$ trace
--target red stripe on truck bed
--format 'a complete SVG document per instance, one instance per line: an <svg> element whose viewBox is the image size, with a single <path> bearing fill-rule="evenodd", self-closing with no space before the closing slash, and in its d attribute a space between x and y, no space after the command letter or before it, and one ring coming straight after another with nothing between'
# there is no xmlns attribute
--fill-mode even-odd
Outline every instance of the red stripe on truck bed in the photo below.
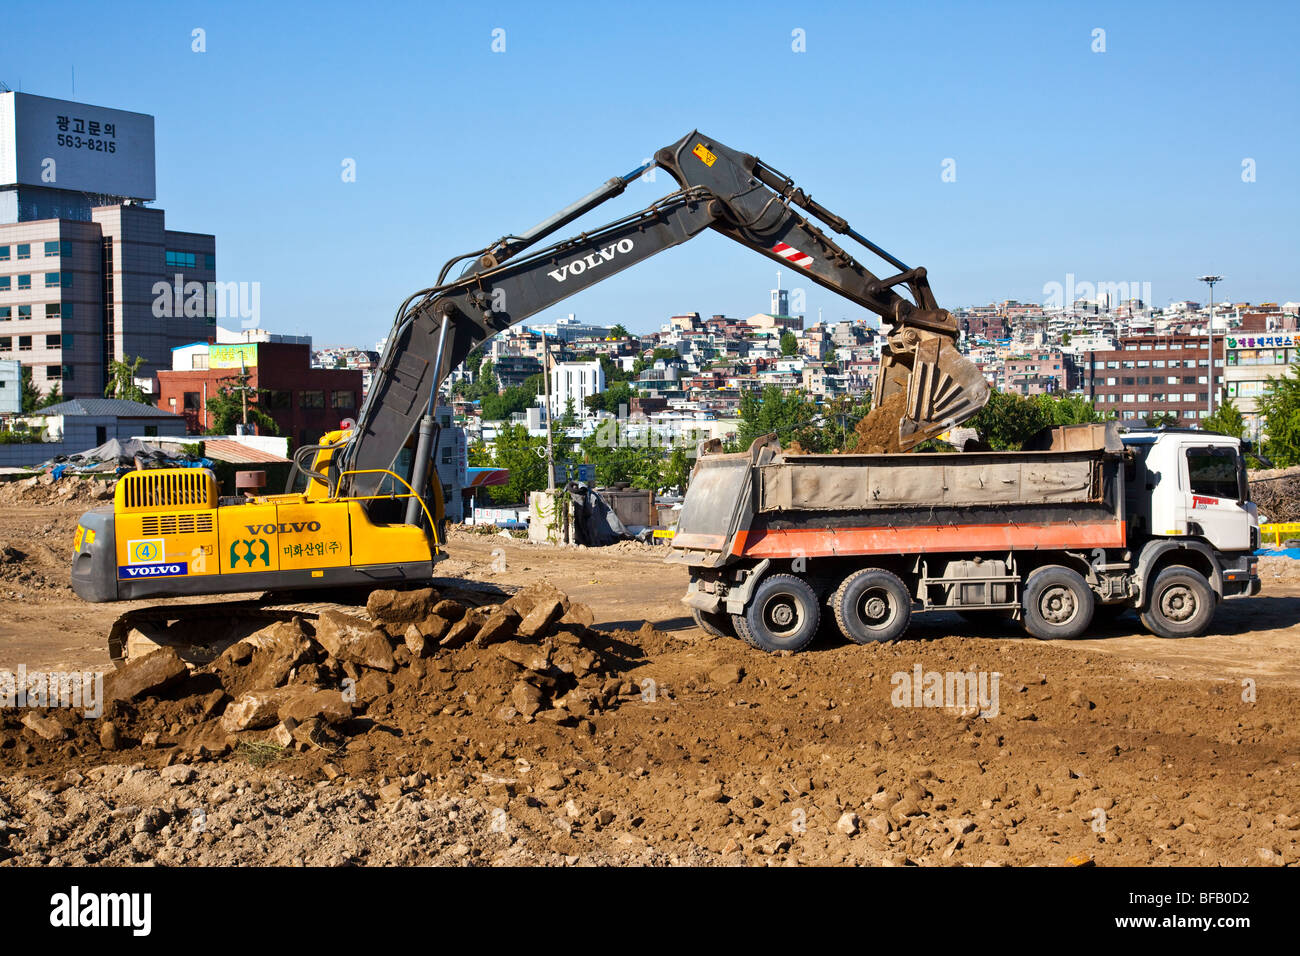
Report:
<svg viewBox="0 0 1300 956"><path fill-rule="evenodd" d="M976 552L1009 550L1118 548L1126 546L1122 522L1116 521L1027 525L994 524L834 529L815 528L750 530L737 532L733 552L737 556L757 558L776 558L884 554L912 554L938 552Z"/></svg>

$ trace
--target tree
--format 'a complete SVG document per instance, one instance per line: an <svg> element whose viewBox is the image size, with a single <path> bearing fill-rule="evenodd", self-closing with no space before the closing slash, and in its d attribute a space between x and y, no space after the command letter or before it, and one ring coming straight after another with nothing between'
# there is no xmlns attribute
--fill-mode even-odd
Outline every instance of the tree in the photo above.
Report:
<svg viewBox="0 0 1300 956"><path fill-rule="evenodd" d="M664 485L663 467L664 459L662 447L641 430L632 432L626 422L616 419L607 419L600 424L594 434L582 440L580 446L584 461L595 465L596 484L607 486L626 481L636 488L655 490Z"/></svg>
<svg viewBox="0 0 1300 956"><path fill-rule="evenodd" d="M749 391L741 396L739 411L740 422L737 432L737 443L740 448L748 448L755 438L773 432L782 444L788 446L794 441L805 444L805 439L812 441L810 424L816 415L816 408L802 391L785 391L776 385L768 385L759 396Z"/></svg>
<svg viewBox="0 0 1300 956"><path fill-rule="evenodd" d="M1175 412L1155 412L1146 416L1144 420L1147 426L1151 428L1174 427L1178 425L1179 417Z"/></svg>
<svg viewBox="0 0 1300 956"><path fill-rule="evenodd" d="M994 450L1017 450L1036 433L1047 427L1100 422L1104 417L1091 402L1081 396L1042 394L1027 398L1012 393L992 391L987 404L967 425L976 429L982 439Z"/></svg>
<svg viewBox="0 0 1300 956"><path fill-rule="evenodd" d="M625 381L616 382L611 386L607 383L606 391L586 397L585 403L588 408L594 411L606 411L616 415L620 414L620 407L630 407L631 400L636 394L629 383Z"/></svg>
<svg viewBox="0 0 1300 956"><path fill-rule="evenodd" d="M609 331L609 337L618 339L630 337L630 334L626 328L620 323L612 327Z"/></svg>
<svg viewBox="0 0 1300 956"><path fill-rule="evenodd" d="M509 470L509 481L504 485L492 486L487 489L492 500L499 504L527 503L529 492L544 490L547 486L546 459L537 452L545 449L545 439L531 437L524 425L509 425L500 429L492 447L492 466Z"/></svg>
<svg viewBox="0 0 1300 956"><path fill-rule="evenodd" d="M1284 468L1300 464L1300 364L1296 364L1281 378L1269 378L1267 390L1258 403L1259 414L1264 421L1265 439L1263 453L1277 467Z"/></svg>
<svg viewBox="0 0 1300 956"><path fill-rule="evenodd" d="M23 413L30 413L36 410L41 400L41 394L34 384L31 366L23 365L20 373L21 409Z"/></svg>
<svg viewBox="0 0 1300 956"><path fill-rule="evenodd" d="M795 335L789 331L785 331L780 338L780 348L782 356L795 356L798 352L798 341Z"/></svg>
<svg viewBox="0 0 1300 956"><path fill-rule="evenodd" d="M217 394L206 400L209 422L206 435L227 435L235 433L237 424L254 424L259 434L268 435L278 435L278 427L274 419L261 408L258 402L264 391L249 387L251 375L247 370L219 380Z"/></svg>
<svg viewBox="0 0 1300 956"><path fill-rule="evenodd" d="M558 427L566 430L574 427L578 424L574 399L571 396L566 403L565 409L563 414L557 423Z"/></svg>
<svg viewBox="0 0 1300 956"><path fill-rule="evenodd" d="M49 390L40 400L37 406L38 409L46 409L63 401L63 396L59 384L55 383Z"/></svg>
<svg viewBox="0 0 1300 956"><path fill-rule="evenodd" d="M676 488L683 492L685 491L694 462L686 449L679 445L675 445L670 453L662 468L662 479L664 487Z"/></svg>
<svg viewBox="0 0 1300 956"><path fill-rule="evenodd" d="M115 360L110 362L108 370L108 382L104 391L105 397L122 399L142 403L146 401L146 394L135 382L135 378L145 361L143 357L128 358L121 361Z"/></svg>
<svg viewBox="0 0 1300 956"><path fill-rule="evenodd" d="M1225 397L1213 413L1201 421L1201 428L1206 431L1239 439L1245 439L1246 428L1243 415L1237 408L1231 398Z"/></svg>

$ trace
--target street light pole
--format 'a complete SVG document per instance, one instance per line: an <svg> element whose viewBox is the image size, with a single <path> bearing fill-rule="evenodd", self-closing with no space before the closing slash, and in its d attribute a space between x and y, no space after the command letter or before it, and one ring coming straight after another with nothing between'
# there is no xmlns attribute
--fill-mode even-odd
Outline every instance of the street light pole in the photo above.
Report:
<svg viewBox="0 0 1300 956"><path fill-rule="evenodd" d="M1209 352L1209 383L1207 409L1209 415L1213 415L1215 402L1216 386L1215 356L1213 347L1214 297L1214 285L1225 277L1218 275L1203 275L1197 279L1209 285L1209 320L1207 328Z"/></svg>

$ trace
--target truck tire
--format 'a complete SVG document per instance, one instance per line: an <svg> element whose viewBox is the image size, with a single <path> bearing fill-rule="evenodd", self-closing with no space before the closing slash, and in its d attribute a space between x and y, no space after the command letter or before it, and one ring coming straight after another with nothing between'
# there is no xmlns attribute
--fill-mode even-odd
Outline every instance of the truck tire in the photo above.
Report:
<svg viewBox="0 0 1300 956"><path fill-rule="evenodd" d="M1209 583L1202 574L1184 566L1172 566L1161 571L1150 586L1144 608L1140 612L1139 617L1144 626L1159 637L1171 639L1199 636L1208 628L1216 609L1216 597Z"/></svg>
<svg viewBox="0 0 1300 956"><path fill-rule="evenodd" d="M871 568L852 573L842 582L834 594L832 605L834 616L840 630L846 638L858 644L864 644L894 640L905 632L910 622L911 596L905 584L894 574L886 570Z"/></svg>
<svg viewBox="0 0 1300 956"><path fill-rule="evenodd" d="M692 611L695 622L701 629L712 636L732 638L736 636L732 626L730 617L723 612L709 612L693 607Z"/></svg>
<svg viewBox="0 0 1300 956"><path fill-rule="evenodd" d="M1048 565L1035 570L1028 576L1022 595L1023 621L1025 628L1032 636L1043 640L1076 638L1085 633L1091 622L1096 598L1082 576L1071 569L1057 565Z"/></svg>
<svg viewBox="0 0 1300 956"><path fill-rule="evenodd" d="M804 648L816 635L820 618L820 607L816 593L807 583L798 577L787 574L775 574L764 578L756 588L743 614L735 618L738 634L755 648L770 652L788 651L795 652Z"/></svg>

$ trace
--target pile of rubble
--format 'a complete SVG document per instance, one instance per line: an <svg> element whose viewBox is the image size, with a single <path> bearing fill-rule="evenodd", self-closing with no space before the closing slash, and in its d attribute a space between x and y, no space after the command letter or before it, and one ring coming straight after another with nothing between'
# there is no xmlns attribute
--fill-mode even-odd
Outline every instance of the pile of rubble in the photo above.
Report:
<svg viewBox="0 0 1300 956"><path fill-rule="evenodd" d="M57 479L49 471L39 474L0 483L0 503L39 505L64 502L94 503L112 501L115 479L87 479L67 476Z"/></svg>
<svg viewBox="0 0 1300 956"><path fill-rule="evenodd" d="M1300 467L1287 469L1253 470L1249 472L1251 498L1257 505L1260 512L1272 522L1286 523L1300 521Z"/></svg>
<svg viewBox="0 0 1300 956"><path fill-rule="evenodd" d="M433 716L475 715L510 725L541 721L592 732L591 717L640 692L616 674L625 667L617 639L591 629L592 611L545 583L526 588L498 603L474 604L475 596L459 590L455 599L432 589L371 592L365 612L324 611L314 621L304 616L277 622L229 645L207 665L189 667L173 647L164 647L130 661L104 678L102 715L90 720L70 708L28 709L20 720L13 709L0 718L0 762L50 768L113 751L162 751L164 764L216 758L235 751L274 758L284 752L318 751L327 760L346 755L350 741L376 730L401 733Z"/></svg>

